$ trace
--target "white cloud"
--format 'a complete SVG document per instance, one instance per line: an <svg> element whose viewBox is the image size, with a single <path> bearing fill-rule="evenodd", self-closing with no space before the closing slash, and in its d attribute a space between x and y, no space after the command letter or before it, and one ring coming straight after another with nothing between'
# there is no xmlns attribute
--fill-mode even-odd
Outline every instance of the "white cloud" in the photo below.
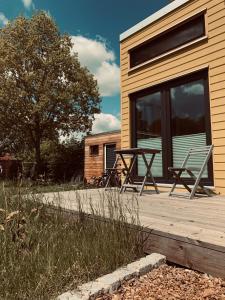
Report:
<svg viewBox="0 0 225 300"><path fill-rule="evenodd" d="M185 85L183 89L184 91L184 92L188 94L201 95L204 93L204 86L201 84L191 84L193 85L186 86Z"/></svg>
<svg viewBox="0 0 225 300"><path fill-rule="evenodd" d="M95 119L93 122L92 130L91 133L94 134L111 131L115 130L119 130L121 127L121 123L119 118L111 114L99 113L101 114L96 114L94 115ZM60 144L61 143L66 142L70 140L72 138L76 138L74 139L80 140L84 137L85 137L87 133L75 132L71 132L69 135L65 136L63 136L60 132L59 137Z"/></svg>
<svg viewBox="0 0 225 300"><path fill-rule="evenodd" d="M119 93L120 87L120 79L119 81L120 75L120 70L118 66L114 63L109 63L105 61L102 64L95 74L95 76L98 82L100 89L101 95L104 96L111 96L116 95Z"/></svg>
<svg viewBox="0 0 225 300"><path fill-rule="evenodd" d="M9 21L6 17L1 11L0 13L0 26L3 26L1 25L5 26Z"/></svg>
<svg viewBox="0 0 225 300"><path fill-rule="evenodd" d="M115 116L111 114L99 113L101 114L95 114L95 119L93 123L92 132L93 134L110 131L116 130L120 129L120 120Z"/></svg>
<svg viewBox="0 0 225 300"><path fill-rule="evenodd" d="M72 36L73 48L72 52L78 53L79 60L83 66L86 66L94 75L98 82L99 87L101 96L113 96L118 94L120 90L120 70L119 66L115 62L115 56L114 52L108 49L104 40L97 40L89 39L85 37L81 36Z"/></svg>
<svg viewBox="0 0 225 300"><path fill-rule="evenodd" d="M22 0L23 4L26 9L29 9L31 6L34 7L34 5L32 1L33 0Z"/></svg>
<svg viewBox="0 0 225 300"><path fill-rule="evenodd" d="M120 119L115 116L111 114L99 113L101 114L96 114L94 115L95 119L93 122L92 130L91 133L94 134L111 131L115 130L119 130L121 127ZM59 139L60 143L66 142L70 140L72 138L76 138L74 139L81 140L85 135L86 137L86 133L74 132L73 132L68 135L69 136L64 136L60 134Z"/></svg>

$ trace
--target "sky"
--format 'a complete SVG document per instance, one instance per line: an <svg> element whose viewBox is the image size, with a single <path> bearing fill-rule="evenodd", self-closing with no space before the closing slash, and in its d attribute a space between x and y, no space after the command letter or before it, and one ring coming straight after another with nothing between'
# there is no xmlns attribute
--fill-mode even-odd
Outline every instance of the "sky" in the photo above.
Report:
<svg viewBox="0 0 225 300"><path fill-rule="evenodd" d="M98 82L99 87L102 100L101 109L101 113L95 116L92 132L96 133L118 129L120 128L120 78L119 37L120 34L169 3L169 0L70 0L0 0L0 27L2 27L19 15L30 17L35 10L44 10L53 18L62 33L67 33L71 36L73 43L73 51L78 53L78 57L82 65L87 66L89 70L93 73Z"/></svg>

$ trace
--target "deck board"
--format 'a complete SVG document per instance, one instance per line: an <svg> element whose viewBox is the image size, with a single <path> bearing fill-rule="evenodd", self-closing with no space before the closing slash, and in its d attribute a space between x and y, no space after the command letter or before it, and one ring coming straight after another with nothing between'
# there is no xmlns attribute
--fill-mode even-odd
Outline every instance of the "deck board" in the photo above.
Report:
<svg viewBox="0 0 225 300"><path fill-rule="evenodd" d="M94 208L102 205L102 199L111 193L116 193L114 196L120 197L120 201L127 203L134 201L138 201L138 208L140 224L143 228L144 232L149 235L146 250L148 252L156 251L160 253L165 254L170 261L186 266L194 268L194 269L214 275L225 277L225 197L220 196L196 198L192 200L182 197L182 194L176 197L168 197L168 193L152 194L143 194L143 196L137 196L129 192L120 196L115 191L111 192L105 192L102 190L82 190L78 192L71 191L67 192L45 194L44 197L47 202L59 203L61 207L72 210L77 210L77 198L80 198L83 205L83 209L86 213L90 213L90 200Z"/></svg>

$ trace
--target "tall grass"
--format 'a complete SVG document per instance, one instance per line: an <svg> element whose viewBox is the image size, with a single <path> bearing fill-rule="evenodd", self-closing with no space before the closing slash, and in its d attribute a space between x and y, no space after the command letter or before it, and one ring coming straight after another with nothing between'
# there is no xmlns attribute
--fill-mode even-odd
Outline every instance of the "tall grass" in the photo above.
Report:
<svg viewBox="0 0 225 300"><path fill-rule="evenodd" d="M42 203L40 195L35 195L30 191L26 190L26 197L22 189L16 186L6 190L3 183L0 190L0 299L51 299L69 289L73 289L80 284L112 271L121 266L143 255L143 247L139 232L127 225L127 219L134 225L138 224L137 209L133 202L123 206L117 194L112 193L100 202L99 208L95 206L90 202L89 207L92 214L88 217L82 212L82 202L78 194L77 199L79 210L78 215L65 213L60 207L56 209ZM97 215L104 215L108 220L96 218Z"/></svg>
<svg viewBox="0 0 225 300"><path fill-rule="evenodd" d="M25 191L29 191L33 193L41 193L56 192L71 191L81 189L85 188L83 187L85 186L81 183L67 182L56 183L52 182L40 181L35 181L27 179L23 179L23 180L24 181L20 182L20 186L24 188ZM6 189L10 189L10 188L14 189L15 185L17 185L17 181L15 180L5 180L4 183ZM1 179L0 181L0 185L2 185L3 181Z"/></svg>

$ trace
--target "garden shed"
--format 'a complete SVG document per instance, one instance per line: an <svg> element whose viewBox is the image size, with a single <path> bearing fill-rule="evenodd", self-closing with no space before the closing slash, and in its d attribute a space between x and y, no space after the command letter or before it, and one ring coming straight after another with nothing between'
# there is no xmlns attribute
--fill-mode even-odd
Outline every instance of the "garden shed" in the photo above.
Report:
<svg viewBox="0 0 225 300"><path fill-rule="evenodd" d="M84 176L88 183L92 177L97 176L95 177L101 176L105 169L113 166L116 156L114 151L120 149L121 145L120 130L106 132L90 135L85 138L85 157Z"/></svg>

